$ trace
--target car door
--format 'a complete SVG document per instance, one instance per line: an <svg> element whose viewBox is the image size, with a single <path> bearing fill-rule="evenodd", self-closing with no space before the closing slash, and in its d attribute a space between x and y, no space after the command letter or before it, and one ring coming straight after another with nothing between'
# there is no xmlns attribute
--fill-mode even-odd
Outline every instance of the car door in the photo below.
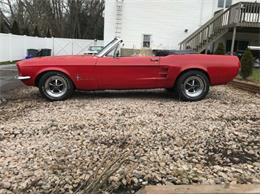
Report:
<svg viewBox="0 0 260 195"><path fill-rule="evenodd" d="M165 86L168 74L168 67L162 66L160 64L160 57L101 57L97 59L96 70L98 82L98 89L137 89L160 88Z"/></svg>

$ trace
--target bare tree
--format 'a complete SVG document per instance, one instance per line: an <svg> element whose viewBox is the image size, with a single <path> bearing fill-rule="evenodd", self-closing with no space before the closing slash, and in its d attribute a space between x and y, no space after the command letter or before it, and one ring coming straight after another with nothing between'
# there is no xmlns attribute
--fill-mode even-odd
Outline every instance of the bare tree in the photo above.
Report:
<svg viewBox="0 0 260 195"><path fill-rule="evenodd" d="M17 22L23 34L33 34L35 28L37 28L41 36L46 36L50 34L57 37L81 38L102 39L103 37L104 20L103 16L104 6L104 0L0 0L0 31L4 25L9 31L14 21Z"/></svg>

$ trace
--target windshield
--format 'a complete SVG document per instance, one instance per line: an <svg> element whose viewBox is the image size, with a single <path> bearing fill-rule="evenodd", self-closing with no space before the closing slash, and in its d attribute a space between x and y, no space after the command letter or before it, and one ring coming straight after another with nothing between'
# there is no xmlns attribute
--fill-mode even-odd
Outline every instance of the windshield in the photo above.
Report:
<svg viewBox="0 0 260 195"><path fill-rule="evenodd" d="M97 56L101 55L104 51L113 46L115 43L116 41L117 43L118 39L115 39L113 40L105 46L102 50L98 52Z"/></svg>

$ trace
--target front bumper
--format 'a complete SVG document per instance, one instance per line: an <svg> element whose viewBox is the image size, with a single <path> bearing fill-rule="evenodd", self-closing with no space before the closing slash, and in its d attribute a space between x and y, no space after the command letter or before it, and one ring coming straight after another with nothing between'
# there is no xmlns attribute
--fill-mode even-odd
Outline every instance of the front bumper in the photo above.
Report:
<svg viewBox="0 0 260 195"><path fill-rule="evenodd" d="M15 78L19 80L28 80L32 78L29 76L16 76Z"/></svg>

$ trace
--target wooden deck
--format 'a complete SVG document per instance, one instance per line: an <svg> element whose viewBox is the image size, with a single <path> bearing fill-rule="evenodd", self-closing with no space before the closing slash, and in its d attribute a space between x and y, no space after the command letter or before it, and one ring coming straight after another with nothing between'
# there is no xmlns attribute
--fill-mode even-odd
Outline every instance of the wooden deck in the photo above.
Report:
<svg viewBox="0 0 260 195"><path fill-rule="evenodd" d="M260 3L241 2L231 6L229 9L223 10L218 13L211 19L202 26L196 31L180 43L180 49L193 49L194 51L201 52L207 48L211 44L227 33L231 28L237 27L256 28L260 28Z"/></svg>

